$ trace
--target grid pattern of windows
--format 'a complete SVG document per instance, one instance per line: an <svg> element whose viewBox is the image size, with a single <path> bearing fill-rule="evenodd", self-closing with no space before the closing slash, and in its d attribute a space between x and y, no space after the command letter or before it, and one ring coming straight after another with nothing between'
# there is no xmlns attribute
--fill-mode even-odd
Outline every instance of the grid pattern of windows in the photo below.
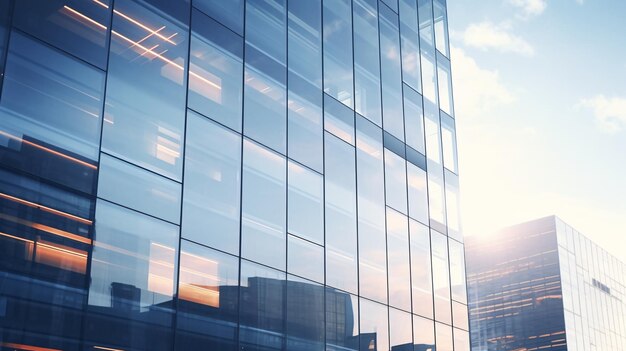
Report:
<svg viewBox="0 0 626 351"><path fill-rule="evenodd" d="M458 172L445 0L49 0L5 0L0 6L0 349L23 350L380 350L469 350L463 240L458 211Z"/></svg>

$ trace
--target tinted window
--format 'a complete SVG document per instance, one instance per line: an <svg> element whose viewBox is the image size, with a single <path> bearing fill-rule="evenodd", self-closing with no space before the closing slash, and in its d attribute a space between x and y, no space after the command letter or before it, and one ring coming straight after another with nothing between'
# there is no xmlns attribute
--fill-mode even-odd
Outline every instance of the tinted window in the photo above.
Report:
<svg viewBox="0 0 626 351"><path fill-rule="evenodd" d="M387 239L388 261L389 304L395 307L403 309L407 311L411 311L411 283L409 253L409 243L408 222L407 217L387 207Z"/></svg>
<svg viewBox="0 0 626 351"><path fill-rule="evenodd" d="M359 345L359 324L358 301L356 296L330 288L326 288L325 294L326 324L326 346L327 350L357 350Z"/></svg>
<svg viewBox="0 0 626 351"><path fill-rule="evenodd" d="M288 232L319 244L323 244L324 238L324 224L323 177L319 174L294 162L288 162Z"/></svg>
<svg viewBox="0 0 626 351"><path fill-rule="evenodd" d="M402 107L402 80L400 43L398 21L398 15L393 12L386 6L380 6L380 37L382 88L382 93L383 123L384 129L400 140L404 140L404 123Z"/></svg>
<svg viewBox="0 0 626 351"><path fill-rule="evenodd" d="M351 2L348 0L325 0L323 3L324 36L323 34L324 62L324 91L335 99L352 108L354 104L353 99L353 64L352 31L352 20Z"/></svg>
<svg viewBox="0 0 626 351"><path fill-rule="evenodd" d="M379 52L378 27L378 21L377 4L376 0L356 0L353 2L354 34L354 49L355 111L361 115L369 119L378 125L381 125L380 71L380 64L379 55L373 54Z"/></svg>
<svg viewBox="0 0 626 351"><path fill-rule="evenodd" d="M425 224L428 224L428 199L427 176L425 171L411 163L407 163L408 196L409 202L409 216Z"/></svg>
<svg viewBox="0 0 626 351"><path fill-rule="evenodd" d="M289 276L287 283L286 306L286 318L287 350L301 350L303 351L324 350L325 321L324 298L324 289L323 285L314 283L301 279L295 277Z"/></svg>
<svg viewBox="0 0 626 351"><path fill-rule="evenodd" d="M407 186L406 163L405 159L385 148L385 173L386 199L387 205L403 213L407 213Z"/></svg>
<svg viewBox="0 0 626 351"><path fill-rule="evenodd" d="M205 13L208 14L221 23L242 36L243 33L243 20L244 0L231 0L227 1L219 0L194 0L193 5Z"/></svg>
<svg viewBox="0 0 626 351"><path fill-rule="evenodd" d="M399 10L401 40L402 62L403 81L417 91L421 91L420 61L419 54L418 18L417 9L417 0L400 0L399 2L400 12Z"/></svg>
<svg viewBox="0 0 626 351"><path fill-rule="evenodd" d="M324 282L324 247L291 235L288 235L288 249L287 247L288 256L287 269L289 273L322 283Z"/></svg>

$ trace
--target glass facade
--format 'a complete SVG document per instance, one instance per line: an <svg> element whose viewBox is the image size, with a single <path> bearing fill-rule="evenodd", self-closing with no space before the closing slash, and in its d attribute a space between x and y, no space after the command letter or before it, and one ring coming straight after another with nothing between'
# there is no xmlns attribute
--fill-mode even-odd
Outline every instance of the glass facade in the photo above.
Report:
<svg viewBox="0 0 626 351"><path fill-rule="evenodd" d="M8 0L0 1L0 350L134 350L359 350L400 351L469 350L463 237L458 211L458 167L445 0L49 0Z"/></svg>
<svg viewBox="0 0 626 351"><path fill-rule="evenodd" d="M482 238L468 237L467 242L467 263L469 298L469 308L472 350L484 351L507 350L623 350L626 346L626 306L624 302L626 266L556 217L552 216L505 228L496 235Z"/></svg>

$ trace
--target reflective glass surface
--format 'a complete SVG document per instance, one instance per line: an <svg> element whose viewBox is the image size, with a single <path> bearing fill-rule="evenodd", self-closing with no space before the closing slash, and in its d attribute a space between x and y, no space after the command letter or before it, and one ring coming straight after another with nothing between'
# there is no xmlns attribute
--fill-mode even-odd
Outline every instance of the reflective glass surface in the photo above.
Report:
<svg viewBox="0 0 626 351"><path fill-rule="evenodd" d="M388 312L388 307L384 305L361 298L359 301L360 309L360 351L373 350L389 350L389 335Z"/></svg>
<svg viewBox="0 0 626 351"><path fill-rule="evenodd" d="M324 210L323 187L323 177L319 174L294 162L289 161L288 166L288 229L289 233L322 245L324 241Z"/></svg>
<svg viewBox="0 0 626 351"><path fill-rule="evenodd" d="M388 271L389 301L390 305L407 311L411 311L411 283L409 253L409 233L408 220L406 216L392 209L387 208L387 214L386 218L387 228Z"/></svg>
<svg viewBox="0 0 626 351"><path fill-rule="evenodd" d="M196 242L234 254L239 254L241 163L241 136L189 110L187 120L187 129L185 155L185 162L182 227L182 236Z"/></svg>
<svg viewBox="0 0 626 351"><path fill-rule="evenodd" d="M434 323L432 320L417 316L413 315L413 328L414 350L417 351L434 351L436 350L435 346Z"/></svg>
<svg viewBox="0 0 626 351"><path fill-rule="evenodd" d="M326 94L324 94L324 130L343 140L348 143L354 145L355 131L355 116L354 112L333 98Z"/></svg>
<svg viewBox="0 0 626 351"><path fill-rule="evenodd" d="M326 328L326 350L331 350L335 351L344 350L359 350L359 307L357 297L331 288L326 288L325 292Z"/></svg>
<svg viewBox="0 0 626 351"><path fill-rule="evenodd" d="M407 184L406 163L405 159L386 148L384 152L385 162L385 171L386 201L387 205L403 213L407 213Z"/></svg>
<svg viewBox="0 0 626 351"><path fill-rule="evenodd" d="M285 269L286 259L286 187L286 161L284 157L260 145L246 139L244 143L243 158L242 213L241 256L277 268Z"/></svg>
<svg viewBox="0 0 626 351"><path fill-rule="evenodd" d="M433 318L433 307L432 303L433 299L431 262L430 239L429 231L428 227L414 220L409 220L410 230L410 247L411 269L412 295L412 313L431 318Z"/></svg>
<svg viewBox="0 0 626 351"><path fill-rule="evenodd" d="M428 224L428 197L427 176L426 172L422 169L409 162L408 161L407 166L408 194L409 206L409 216L425 224Z"/></svg>
<svg viewBox="0 0 626 351"><path fill-rule="evenodd" d="M355 111L378 125L381 125L380 69L380 63L379 56L371 54L379 51L377 2L375 0L353 0L354 51L354 57Z"/></svg>
<svg viewBox="0 0 626 351"><path fill-rule="evenodd" d="M449 115L454 116L454 108L452 98L452 83L450 63L449 60L439 53L437 55L437 76L439 92L439 103L441 110Z"/></svg>
<svg viewBox="0 0 626 351"><path fill-rule="evenodd" d="M422 154L425 154L424 125L424 117L422 105L422 96L405 84L403 91L404 97L404 110L405 122L406 144Z"/></svg>
<svg viewBox="0 0 626 351"><path fill-rule="evenodd" d="M231 0L227 1L219 0L193 0L193 6L209 15L222 24L238 34L243 36L243 28L244 6L245 0Z"/></svg>
<svg viewBox="0 0 626 351"><path fill-rule="evenodd" d="M382 92L383 124L384 129L400 140L404 140L404 122L402 104L402 79L401 58L398 15L389 9L386 5L379 6L380 16L380 39L381 61Z"/></svg>
<svg viewBox="0 0 626 351"><path fill-rule="evenodd" d="M325 330L325 297L323 285L314 283L288 275L286 294L286 329L285 331L287 336L286 345L286 350L300 350L305 351L324 350Z"/></svg>
<svg viewBox="0 0 626 351"><path fill-rule="evenodd" d="M243 39L228 29L201 12L194 9L192 13L192 29L190 54L188 107L236 131L241 132L242 119L243 51Z"/></svg>
<svg viewBox="0 0 626 351"><path fill-rule="evenodd" d="M448 28L447 21L446 0L433 0L434 30L435 34L436 46L437 50L442 53L446 56L448 56Z"/></svg>
<svg viewBox="0 0 626 351"><path fill-rule="evenodd" d="M441 351L454 351L453 340L452 329L451 327L441 323L435 323L436 343L436 350Z"/></svg>
<svg viewBox="0 0 626 351"><path fill-rule="evenodd" d="M418 24L417 4L417 0L399 0L400 12L399 10L401 40L402 62L402 67L403 81L417 91L421 91L421 77L420 66Z"/></svg>
<svg viewBox="0 0 626 351"><path fill-rule="evenodd" d="M389 328L390 350L394 351L397 350L413 350L413 342L412 317L410 313L391 308L389 310Z"/></svg>
<svg viewBox="0 0 626 351"><path fill-rule="evenodd" d="M290 235L288 237L288 245L287 249L288 255L288 259L287 264L289 273L315 281L322 283L324 282L324 248L321 246L294 236Z"/></svg>
<svg viewBox="0 0 626 351"><path fill-rule="evenodd" d="M324 91L335 99L352 108L354 104L353 93L353 60L352 29L352 13L350 0L325 0L323 3L323 46L324 50L323 54L324 68Z"/></svg>
<svg viewBox="0 0 626 351"><path fill-rule="evenodd" d="M110 154L171 178L180 182L182 171L182 150L184 133L188 42L187 18L178 18L177 15L188 10L188 4L184 2L170 3L171 12L164 12L158 8L144 2L120 1L115 4L111 34L111 43L108 67L106 101L102 140L102 150Z"/></svg>
<svg viewBox="0 0 626 351"><path fill-rule="evenodd" d="M448 262L448 251L447 238L443 235L431 229L432 266L433 278L433 288L435 304L435 320L448 324L452 323L450 294L450 272ZM439 338L438 343L439 346Z"/></svg>

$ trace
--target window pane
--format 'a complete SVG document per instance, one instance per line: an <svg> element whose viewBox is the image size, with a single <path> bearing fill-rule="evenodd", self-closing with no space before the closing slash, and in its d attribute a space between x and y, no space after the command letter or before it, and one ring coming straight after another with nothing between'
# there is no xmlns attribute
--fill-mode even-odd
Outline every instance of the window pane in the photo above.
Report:
<svg viewBox="0 0 626 351"><path fill-rule="evenodd" d="M398 16L386 6L380 6L380 37L382 88L383 125L384 129L400 140L404 140L404 123L402 105L402 84L401 59Z"/></svg>
<svg viewBox="0 0 626 351"><path fill-rule="evenodd" d="M324 222L323 215L323 178L321 175L295 163L290 161L288 164L288 229L289 233L293 234L322 245L324 241L323 222Z"/></svg>
<svg viewBox="0 0 626 351"><path fill-rule="evenodd" d="M439 112L436 106L424 100L425 114L425 131L426 151L426 155L429 160L437 163L438 164L442 164L441 138L440 133Z"/></svg>
<svg viewBox="0 0 626 351"><path fill-rule="evenodd" d="M419 50L418 22L417 7L417 0L400 0L399 5L400 9L399 13L400 19L401 47L402 55L402 70L404 82L417 91L421 91L420 63Z"/></svg>
<svg viewBox="0 0 626 351"><path fill-rule="evenodd" d="M428 227L414 220L410 220L410 244L412 291L413 313L433 319L433 300L432 283L431 262L430 239Z"/></svg>
<svg viewBox="0 0 626 351"><path fill-rule="evenodd" d="M380 304L362 298L359 300L360 304L360 351L375 350L389 350L388 316L388 310L387 306Z"/></svg>
<svg viewBox="0 0 626 351"><path fill-rule="evenodd" d="M428 162L428 185L429 203L431 226L435 226L439 231L446 232L446 221L444 183L443 174L443 168L439 165L433 162Z"/></svg>
<svg viewBox="0 0 626 351"><path fill-rule="evenodd" d="M450 69L450 61L446 58L439 54L437 54L437 68L438 76L439 98L439 103L441 110L449 115L454 116L454 110L452 94L452 81Z"/></svg>
<svg viewBox="0 0 626 351"><path fill-rule="evenodd" d="M353 293L357 292L357 269L356 252L357 248L356 207L355 156L354 148L340 140L327 133L325 137L325 177L326 251L326 283L331 286L339 288Z"/></svg>
<svg viewBox="0 0 626 351"><path fill-rule="evenodd" d="M464 330L469 330L468 311L468 306L458 302L454 301L452 302L453 318L453 324L455 328L460 328Z"/></svg>
<svg viewBox="0 0 626 351"><path fill-rule="evenodd" d="M325 321L324 298L324 289L323 285L317 284L301 279L289 275L287 283L287 305L286 316L287 350L318 351L324 350Z"/></svg>
<svg viewBox="0 0 626 351"><path fill-rule="evenodd" d="M13 1L4 1L0 3L0 88L2 83L2 79L4 76L5 53L7 48L7 46L10 30L9 26L13 18L12 14L10 10L13 5Z"/></svg>
<svg viewBox="0 0 626 351"><path fill-rule="evenodd" d="M354 145L354 135L355 131L354 126L355 116L353 111L326 94L324 94L324 129L339 138L353 145Z"/></svg>
<svg viewBox="0 0 626 351"><path fill-rule="evenodd" d="M18 28L65 51L82 59L102 69L106 69L107 49L107 28L110 22L111 9L109 0L94 1L68 0L52 0L43 2L35 0L20 0L15 2L13 25Z"/></svg>
<svg viewBox="0 0 626 351"><path fill-rule="evenodd" d="M323 116L322 105L322 93L320 88L316 87L290 72L289 77L288 114L288 153L289 157L319 172L323 172L323 127L322 120Z"/></svg>
<svg viewBox="0 0 626 351"><path fill-rule="evenodd" d="M387 263L386 250L384 174L382 130L372 123L362 117L357 116L357 145L358 206L359 256L359 295L387 304L387 286L381 283L387 280Z"/></svg>
<svg viewBox="0 0 626 351"><path fill-rule="evenodd" d="M454 350L457 351L470 351L470 342L469 333L455 328L454 331Z"/></svg>
<svg viewBox="0 0 626 351"><path fill-rule="evenodd" d="M104 75L101 71L50 48L16 32L12 32L7 60L0 111L0 162L6 165L87 193L93 193L99 144Z"/></svg>
<svg viewBox="0 0 626 351"><path fill-rule="evenodd" d="M98 197L105 199L150 215L178 224L180 219L181 184L175 182L110 156L102 153L98 184Z"/></svg>
<svg viewBox="0 0 626 351"><path fill-rule="evenodd" d="M185 118L187 41L187 25L171 15L146 4L127 1L118 1L115 5L108 72L106 101L102 143L102 150L179 181L181 180L183 131ZM188 5L184 2L177 2L167 10L188 11ZM165 28L154 35L154 28ZM150 49L157 45L159 49Z"/></svg>
<svg viewBox="0 0 626 351"><path fill-rule="evenodd" d="M451 295L453 300L466 304L467 304L466 279L465 274L465 265L464 248L462 244L453 240L448 240L449 244L451 287Z"/></svg>
<svg viewBox="0 0 626 351"><path fill-rule="evenodd" d="M173 312L171 306L174 293L175 271L179 237L177 226L120 207L99 199L97 203L95 237L91 268L91 281L89 295L89 314L86 321L85 330L87 340L107 346L129 348L164 349L156 346L166 342L171 343L171 328ZM142 336L130 339L119 338L114 334L99 332L103 330L114 330L124 327L126 332ZM129 323L128 319L136 320L136 323Z"/></svg>
<svg viewBox="0 0 626 351"><path fill-rule="evenodd" d="M450 280L448 257L447 238L443 235L435 231L431 230L432 258L433 283L435 302L435 320L447 324L451 324ZM437 340L439 346L439 337Z"/></svg>
<svg viewBox="0 0 626 351"><path fill-rule="evenodd" d="M284 2L279 0L254 0L248 2L246 8L246 57L244 105L244 134L249 137L285 155L286 145L286 81L286 10Z"/></svg>
<svg viewBox="0 0 626 351"><path fill-rule="evenodd" d="M413 350L412 321L412 317L410 313L405 312L390 308L389 313L390 346L392 351L399 350Z"/></svg>
<svg viewBox="0 0 626 351"><path fill-rule="evenodd" d="M247 350L282 350L284 335L285 316L284 309L286 277L284 273L243 260L241 264L240 297L240 348Z"/></svg>
<svg viewBox="0 0 626 351"><path fill-rule="evenodd" d="M420 168L409 162L407 165L408 191L409 205L409 216L425 224L428 224L428 198L427 179L426 172Z"/></svg>
<svg viewBox="0 0 626 351"><path fill-rule="evenodd" d="M243 75L242 71L243 39L199 11L195 10L192 13L192 33L191 40L188 106L220 123L240 132L242 123L242 93Z"/></svg>
<svg viewBox="0 0 626 351"><path fill-rule="evenodd" d="M324 91L331 96L351 108L353 107L353 69L352 65L353 61L352 28L351 0L325 0L323 11L324 31L323 35L324 61Z"/></svg>
<svg viewBox="0 0 626 351"><path fill-rule="evenodd" d="M322 25L321 21L322 9L321 0L308 0L306 1L290 1L288 4L288 52L289 72L298 76L298 78L308 82L316 87L321 89L322 83L322 51L321 47L322 37L321 38Z"/></svg>
<svg viewBox="0 0 626 351"><path fill-rule="evenodd" d="M379 52L378 25L377 3L376 0L355 0L353 3L354 32L355 96L355 111L380 126L381 122L380 67L379 55L373 54Z"/></svg>
<svg viewBox="0 0 626 351"><path fill-rule="evenodd" d="M285 250L286 250L286 164L285 158L259 145L248 140L244 140L243 165L242 228L242 246L241 253L243 257L274 267L284 270L286 262Z"/></svg>
<svg viewBox="0 0 626 351"><path fill-rule="evenodd" d="M241 174L241 136L203 117L192 112L188 112L185 158L184 193L182 227L182 236L191 240L234 254L239 254L240 198Z"/></svg>
<svg viewBox="0 0 626 351"><path fill-rule="evenodd" d="M420 42L421 46L429 46L434 47L434 40L433 17L433 7L432 0L418 0L419 29L420 38Z"/></svg>
<svg viewBox="0 0 626 351"><path fill-rule="evenodd" d="M231 0L227 1L219 0L193 0L193 5L200 10L209 15L241 36L243 33L243 20L244 0Z"/></svg>
<svg viewBox="0 0 626 351"><path fill-rule="evenodd" d="M417 351L435 351L435 346L434 323L432 320L417 316L413 315L413 326L414 350Z"/></svg>
<svg viewBox="0 0 626 351"><path fill-rule="evenodd" d="M387 149L384 150L385 163L385 173L386 199L387 205L403 213L407 213L407 193L406 170L406 161L401 157Z"/></svg>
<svg viewBox="0 0 626 351"><path fill-rule="evenodd" d="M226 254L182 240L181 245L180 266L178 294L176 342L176 350L187 350L207 348L213 348L233 351L237 349L236 341L238 304L238 285L239 263L237 257Z"/></svg>
<svg viewBox="0 0 626 351"><path fill-rule="evenodd" d="M436 49L446 56L448 56L448 29L446 7L446 0L434 0L434 6L433 10L434 16L434 28L436 43Z"/></svg>
<svg viewBox="0 0 626 351"><path fill-rule="evenodd" d="M94 202L90 198L49 185L43 182L0 169L0 274L2 278L0 293L2 304L2 341L7 345L11 343L27 344L66 350L77 350L82 316L80 312L84 305L89 278L87 274L88 258L92 250L91 242ZM49 320L60 320L64 323L50 323Z"/></svg>
<svg viewBox="0 0 626 351"><path fill-rule="evenodd" d="M358 338L359 332L359 323L358 302L357 298L353 295L330 288L326 288L325 294L326 324L326 350L331 351L347 350L353 351L359 349L359 342Z"/></svg>
<svg viewBox="0 0 626 351"><path fill-rule="evenodd" d="M458 241L463 241L463 236L461 228L460 207L460 196L458 176L446 170L445 173L445 186L446 208L448 231L448 235Z"/></svg>
<svg viewBox="0 0 626 351"><path fill-rule="evenodd" d="M407 145L420 152L421 154L425 154L424 125L424 116L422 106L422 97L412 89L405 85L403 93L404 93L404 105L405 125L406 141Z"/></svg>
<svg viewBox="0 0 626 351"><path fill-rule="evenodd" d="M409 311L411 310L411 283L409 253L409 249L408 224L407 217L387 207L387 239L388 263L389 305Z"/></svg>
<svg viewBox="0 0 626 351"><path fill-rule="evenodd" d="M448 326L441 323L435 323L436 337L436 351L453 351L452 327Z"/></svg>
<svg viewBox="0 0 626 351"><path fill-rule="evenodd" d="M441 114L442 139L443 159L444 165L446 168L454 173L458 173L457 147L456 143L456 139L455 124L454 120L445 114Z"/></svg>
<svg viewBox="0 0 626 351"><path fill-rule="evenodd" d="M422 71L423 95L426 100L425 104L428 100L431 104L438 105L437 92L437 79L435 63L435 58L434 49L427 47L422 47L420 52Z"/></svg>
<svg viewBox="0 0 626 351"><path fill-rule="evenodd" d="M323 247L302 239L289 235L288 238L288 260L287 269L289 273L322 283L324 282L324 251Z"/></svg>

